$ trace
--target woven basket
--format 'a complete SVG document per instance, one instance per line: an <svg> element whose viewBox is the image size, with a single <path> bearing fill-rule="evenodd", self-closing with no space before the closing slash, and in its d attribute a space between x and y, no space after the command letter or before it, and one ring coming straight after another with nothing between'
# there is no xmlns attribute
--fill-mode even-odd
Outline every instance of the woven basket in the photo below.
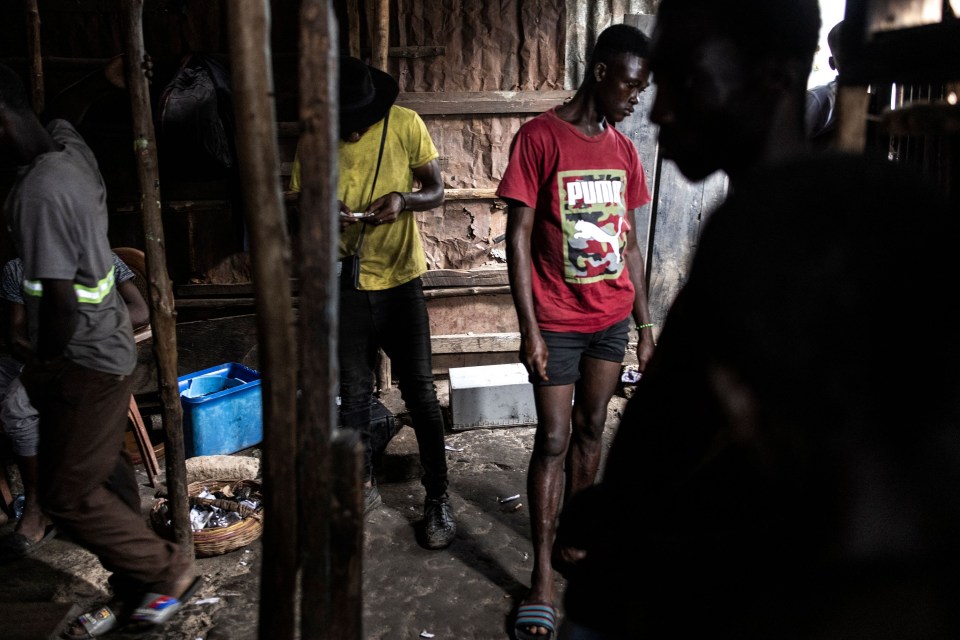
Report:
<svg viewBox="0 0 960 640"><path fill-rule="evenodd" d="M240 521L229 526L201 530L193 533L195 552L196 557L209 557L223 554L243 547L258 539L262 535L264 510L262 506L253 513L245 517ZM210 493L228 486L234 496L242 486L250 487L252 496L262 501L261 486L259 482L248 480L227 479L225 480L206 480L190 483L187 488L191 503L204 502L198 496L205 486ZM167 502L166 498L158 498L151 509L150 518L152 527L163 534L170 534L170 528L161 512L162 506Z"/></svg>

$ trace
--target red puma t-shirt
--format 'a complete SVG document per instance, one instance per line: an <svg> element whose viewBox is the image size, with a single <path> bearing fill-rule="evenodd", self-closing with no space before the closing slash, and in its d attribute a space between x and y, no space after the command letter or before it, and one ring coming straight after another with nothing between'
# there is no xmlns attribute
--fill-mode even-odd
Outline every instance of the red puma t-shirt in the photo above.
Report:
<svg viewBox="0 0 960 640"><path fill-rule="evenodd" d="M628 212L645 204L651 199L643 170L632 142L610 125L599 135L591 137L561 119L551 110L525 123L516 134L511 147L509 162L497 192L499 197L519 201L535 210L535 219L531 238L532 286L537 321L541 330L588 333L603 330L626 318L633 309L634 291L622 256L631 225Z"/></svg>

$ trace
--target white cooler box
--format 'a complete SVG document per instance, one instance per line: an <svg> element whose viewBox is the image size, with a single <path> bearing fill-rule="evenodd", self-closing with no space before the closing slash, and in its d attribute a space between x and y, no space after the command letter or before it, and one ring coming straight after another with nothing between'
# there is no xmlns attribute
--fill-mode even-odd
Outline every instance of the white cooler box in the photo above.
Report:
<svg viewBox="0 0 960 640"><path fill-rule="evenodd" d="M535 425L537 421L532 384L529 383L527 371L521 363L453 368L449 369L450 393L451 429L458 430L482 427L497 427Z"/></svg>

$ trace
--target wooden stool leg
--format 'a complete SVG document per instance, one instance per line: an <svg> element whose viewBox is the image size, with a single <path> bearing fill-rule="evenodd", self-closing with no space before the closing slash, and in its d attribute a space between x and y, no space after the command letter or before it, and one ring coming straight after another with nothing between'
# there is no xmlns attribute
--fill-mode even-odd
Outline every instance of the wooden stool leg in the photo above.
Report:
<svg viewBox="0 0 960 640"><path fill-rule="evenodd" d="M159 464L147 431L135 399L131 394L128 416L133 425L133 431L137 445L147 473L150 486L155 488L157 486L155 479L160 472Z"/></svg>
<svg viewBox="0 0 960 640"><path fill-rule="evenodd" d="M381 349L378 355L378 363L376 373L376 389L378 395L388 389L392 384L392 371L390 359Z"/></svg>
<svg viewBox="0 0 960 640"><path fill-rule="evenodd" d="M12 517L13 515L13 506L14 498L8 483L6 469L1 463L0 466L0 508Z"/></svg>

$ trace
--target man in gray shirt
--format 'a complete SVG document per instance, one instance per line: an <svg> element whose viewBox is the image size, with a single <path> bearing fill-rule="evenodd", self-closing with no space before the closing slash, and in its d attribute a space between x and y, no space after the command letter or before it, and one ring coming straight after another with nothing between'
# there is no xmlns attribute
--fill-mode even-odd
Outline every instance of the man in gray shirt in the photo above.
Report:
<svg viewBox="0 0 960 640"><path fill-rule="evenodd" d="M137 627L165 623L196 588L191 559L148 527L140 512L139 493L130 460L122 451L136 352L127 309L116 288L116 275L107 238L108 216L105 187L93 154L68 121L54 120L44 127L29 107L21 79L7 67L0 65L0 148L21 167L3 209L23 263L23 290L33 351L20 377L40 417L39 468L39 503L57 526L94 554L110 572L115 599L110 605L79 617L70 635L99 635L129 620Z"/></svg>
<svg viewBox="0 0 960 640"><path fill-rule="evenodd" d="M32 359L33 351L28 335L23 288L23 265L20 257L5 263L0 274L0 297L7 326L7 347L11 353L0 352L0 429L9 439L22 480L24 501L22 512L12 533L0 539L0 564L10 562L35 552L56 535L56 529L40 508L37 489L38 481L37 453L39 438L39 418L19 377L25 361ZM134 273L116 254L112 254L117 289L126 304L133 328L149 323L149 310L134 281Z"/></svg>

